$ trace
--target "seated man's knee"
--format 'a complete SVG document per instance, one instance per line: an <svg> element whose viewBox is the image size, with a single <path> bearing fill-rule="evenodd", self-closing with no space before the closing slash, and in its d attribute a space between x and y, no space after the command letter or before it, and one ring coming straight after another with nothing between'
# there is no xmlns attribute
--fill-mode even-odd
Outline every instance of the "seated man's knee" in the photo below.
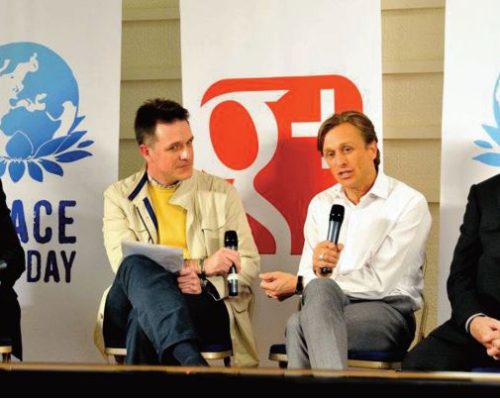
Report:
<svg viewBox="0 0 500 400"><path fill-rule="evenodd" d="M132 278L134 279L142 277L146 275L156 274L158 273L167 277L173 280L176 280L176 275L163 268L163 267L151 259L143 255L132 254L124 258L121 263L117 272L117 277L121 277L118 279L128 279Z"/></svg>
<svg viewBox="0 0 500 400"><path fill-rule="evenodd" d="M131 268L138 265L146 263L147 264L153 262L152 260L145 256L143 255L133 254L125 257L122 261L120 265L119 270L124 269Z"/></svg>
<svg viewBox="0 0 500 400"><path fill-rule="evenodd" d="M319 298L336 299L340 300L344 298L344 294L342 290L334 280L323 278L317 278L309 282L305 289L304 294L306 301L310 300L312 298Z"/></svg>

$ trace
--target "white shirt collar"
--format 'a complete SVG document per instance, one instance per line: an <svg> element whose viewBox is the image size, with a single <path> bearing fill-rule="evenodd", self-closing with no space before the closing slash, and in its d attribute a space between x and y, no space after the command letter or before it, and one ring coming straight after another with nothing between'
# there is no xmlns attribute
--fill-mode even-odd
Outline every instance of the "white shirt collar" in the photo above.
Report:
<svg viewBox="0 0 500 400"><path fill-rule="evenodd" d="M390 193L391 187L390 180L383 172L379 171L377 175L374 183L368 192L363 196L362 196L361 200L366 197L372 195L380 198L387 199ZM332 187L335 197L347 200L345 193L341 184L338 183Z"/></svg>

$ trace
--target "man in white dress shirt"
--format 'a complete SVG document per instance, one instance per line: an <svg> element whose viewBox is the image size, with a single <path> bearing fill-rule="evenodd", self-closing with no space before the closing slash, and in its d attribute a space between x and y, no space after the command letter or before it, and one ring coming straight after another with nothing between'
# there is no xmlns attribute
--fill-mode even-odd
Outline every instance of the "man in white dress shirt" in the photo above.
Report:
<svg viewBox="0 0 500 400"><path fill-rule="evenodd" d="M326 161L337 184L316 195L310 203L304 228L305 242L297 276L279 271L260 274L261 285L268 297L282 300L300 291L299 275L305 287L302 299L302 308L289 319L286 332L288 368L346 369L348 351L395 351L404 354L411 343L415 332L414 311L420 308L423 283L422 267L425 257L425 245L431 225L431 218L426 200L422 194L405 184L378 171L380 153L377 147L377 138L372 122L361 112L349 111L334 115L323 122L318 133L318 149ZM338 244L326 241L330 211L333 204L344 205L345 213ZM321 273L324 267L332 269L332 273L326 276Z"/></svg>

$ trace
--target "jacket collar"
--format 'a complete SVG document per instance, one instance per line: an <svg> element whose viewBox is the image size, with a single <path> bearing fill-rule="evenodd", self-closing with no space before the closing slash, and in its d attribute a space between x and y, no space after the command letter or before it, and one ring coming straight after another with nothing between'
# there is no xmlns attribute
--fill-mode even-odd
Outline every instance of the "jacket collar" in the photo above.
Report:
<svg viewBox="0 0 500 400"><path fill-rule="evenodd" d="M154 232L158 232L159 228L157 219L153 209L152 202L149 196L148 185L148 179L145 166L143 167L140 172L136 174L135 178L132 182L130 191L127 197L137 208L144 224L150 235L154 243L158 238L153 236L151 223L151 221L154 227ZM144 219L144 210L150 218L148 220Z"/></svg>
<svg viewBox="0 0 500 400"><path fill-rule="evenodd" d="M170 201L173 204L180 206L190 212L194 209L194 195L196 186L195 182L196 182L198 172L195 169L192 176L188 179L182 181L173 195Z"/></svg>
<svg viewBox="0 0 500 400"><path fill-rule="evenodd" d="M133 203L140 209L145 208L151 219L157 231L158 229L158 222L152 206L152 202L149 195L148 184L148 178L145 165L136 175L135 180L134 179L127 197ZM187 210L187 223L189 227L194 217L194 197L197 177L199 172L195 170L192 177L181 182L170 201L173 204L178 205Z"/></svg>
<svg viewBox="0 0 500 400"><path fill-rule="evenodd" d="M181 182L171 199L172 204L175 204L181 206L186 209L191 209L193 202L193 193L195 186L195 182L197 178L198 171L194 170L192 177ZM132 182L131 189L127 196L129 200L135 203L142 201L142 198L149 197L148 186L148 178L145 165L136 176L136 179Z"/></svg>
<svg viewBox="0 0 500 400"><path fill-rule="evenodd" d="M145 197L147 197L148 193L147 187L148 179L145 166L143 167L137 175L136 173L136 179L132 182L131 189L127 197L130 201L135 202Z"/></svg>

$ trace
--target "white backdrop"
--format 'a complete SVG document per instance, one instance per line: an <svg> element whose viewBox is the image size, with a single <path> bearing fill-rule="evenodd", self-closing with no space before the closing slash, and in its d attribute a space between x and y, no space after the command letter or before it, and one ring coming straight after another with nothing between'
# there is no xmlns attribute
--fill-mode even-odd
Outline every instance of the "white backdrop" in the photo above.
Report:
<svg viewBox="0 0 500 400"><path fill-rule="evenodd" d="M500 74L500 58L498 54L498 43L500 43L500 25L497 18L500 13L500 2L493 0L479 0L473 3L467 0L453 0L446 3L445 59L443 109L441 181L440 252L438 306L438 319L441 323L450 317L450 307L446 291L446 282L454 248L459 235L459 231L470 186L494 175L500 172L500 93L498 81Z"/></svg>
<svg viewBox="0 0 500 400"><path fill-rule="evenodd" d="M104 251L102 235L102 191L118 177L118 153L121 27L121 0L0 0L0 171L15 224L27 256L27 269L16 285L21 304L24 353L26 361L94 362L101 360L93 344L93 330L99 301L103 290L113 279Z"/></svg>
<svg viewBox="0 0 500 400"><path fill-rule="evenodd" d="M296 273L303 244L302 228L308 203L313 195L334 183L329 171L324 168L316 148L316 135L319 123L332 113L350 109L362 110L373 120L382 145L381 53L380 2L371 0L339 1L328 0L275 2L264 0L213 0L205 2L194 0L180 0L183 97L184 106L192 113L191 122L195 139L195 166L230 180L242 196L262 259L262 271L283 270ZM297 306L296 298L282 304L266 298L255 282L257 305L253 321L262 365L270 365L267 359L268 345L283 341L286 319Z"/></svg>

